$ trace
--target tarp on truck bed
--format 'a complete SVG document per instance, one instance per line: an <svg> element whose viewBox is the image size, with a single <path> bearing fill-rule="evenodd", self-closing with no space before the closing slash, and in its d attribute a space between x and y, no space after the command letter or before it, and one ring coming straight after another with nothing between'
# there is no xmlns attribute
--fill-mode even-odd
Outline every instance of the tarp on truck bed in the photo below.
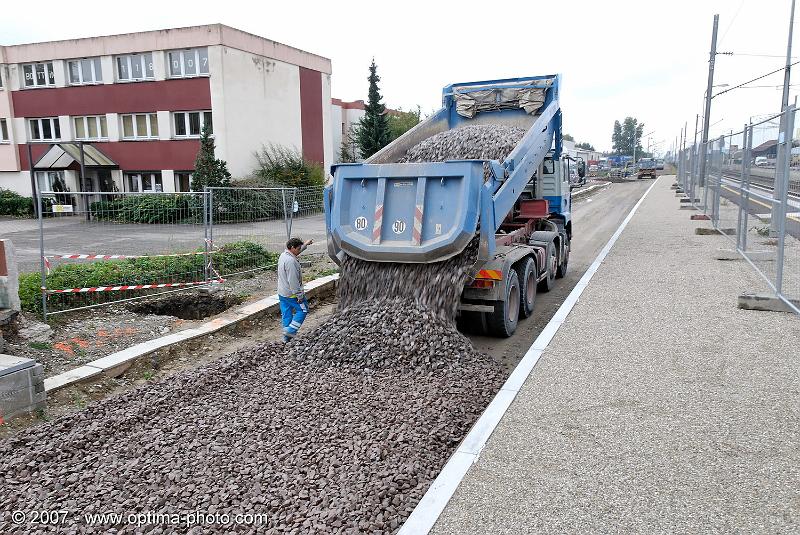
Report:
<svg viewBox="0 0 800 535"><path fill-rule="evenodd" d="M456 112L463 117L472 118L480 112L514 108L521 108L530 114L535 114L541 107L545 101L546 91L552 84L552 79L533 81L512 87L506 88L499 87L483 89L472 87L465 90L454 89L454 98L456 102Z"/></svg>

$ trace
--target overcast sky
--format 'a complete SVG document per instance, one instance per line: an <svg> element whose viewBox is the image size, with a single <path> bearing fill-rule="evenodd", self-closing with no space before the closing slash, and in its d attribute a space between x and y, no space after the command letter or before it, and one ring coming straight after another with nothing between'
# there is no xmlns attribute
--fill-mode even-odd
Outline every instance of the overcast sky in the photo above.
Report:
<svg viewBox="0 0 800 535"><path fill-rule="evenodd" d="M247 2L237 0L176 2L142 0L125 4L102 1L38 1L34 3L5 3L0 20L0 43L4 45L148 30L219 22L330 58L333 66L332 96L347 100L366 99L368 66L373 56L378 66L385 105L407 109L420 105L426 113L439 107L441 87L453 82L556 73L563 74L562 107L566 132L601 149L610 149L613 120L633 116L644 122L652 140L664 151L670 148L686 120L693 135L695 114L702 113L702 99L705 91L713 14L720 13L719 50L738 55L718 56L715 83L732 86L783 66L788 35L790 0L555 1L445 2L407 0L402 2L321 1ZM758 88L738 89L713 99L711 136L738 129L751 117L774 112L780 108L782 72L755 83ZM757 57L740 54L772 55L778 57ZM791 100L799 92L792 87Z"/></svg>

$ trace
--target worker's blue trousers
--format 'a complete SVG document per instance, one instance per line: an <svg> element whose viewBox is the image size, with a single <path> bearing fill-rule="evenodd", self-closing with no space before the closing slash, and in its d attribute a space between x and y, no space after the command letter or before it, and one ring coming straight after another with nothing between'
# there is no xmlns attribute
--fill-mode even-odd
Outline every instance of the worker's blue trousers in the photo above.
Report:
<svg viewBox="0 0 800 535"><path fill-rule="evenodd" d="M304 296L299 302L298 298L290 297L279 296L284 336L292 338L296 335L300 327L305 319L308 312L308 303Z"/></svg>

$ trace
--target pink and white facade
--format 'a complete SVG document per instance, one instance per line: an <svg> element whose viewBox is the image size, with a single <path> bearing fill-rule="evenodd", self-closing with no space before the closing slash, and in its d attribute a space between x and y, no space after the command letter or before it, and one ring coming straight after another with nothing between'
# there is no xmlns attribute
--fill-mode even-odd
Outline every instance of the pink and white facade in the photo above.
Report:
<svg viewBox="0 0 800 535"><path fill-rule="evenodd" d="M33 163L46 162L51 167L36 174L40 189L50 189L54 178L62 178L71 191L180 191L187 190L199 144L200 128L209 122L213 129L217 157L226 160L233 177L246 177L256 166L254 154L263 144L274 143L299 149L306 158L328 166L334 162L331 113L331 60L219 24L63 41L0 47L0 186L30 196L32 190L28 151L30 145ZM82 142L93 145L115 165L87 169L85 183L78 188L79 165L67 158L54 165L45 155L53 144Z"/></svg>

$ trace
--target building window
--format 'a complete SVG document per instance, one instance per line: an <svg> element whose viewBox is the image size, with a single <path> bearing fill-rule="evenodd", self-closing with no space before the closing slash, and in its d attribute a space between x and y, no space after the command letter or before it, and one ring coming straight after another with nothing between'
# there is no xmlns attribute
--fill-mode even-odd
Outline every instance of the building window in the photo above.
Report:
<svg viewBox="0 0 800 535"><path fill-rule="evenodd" d="M117 75L119 81L135 81L140 80L153 79L154 75L152 53L146 53L144 54L134 54L116 57Z"/></svg>
<svg viewBox="0 0 800 535"><path fill-rule="evenodd" d="M82 140L92 140L107 139L107 119L105 115L99 116L73 117L73 121L75 130L75 139Z"/></svg>
<svg viewBox="0 0 800 535"><path fill-rule="evenodd" d="M52 62L43 62L39 63L23 64L24 87L41 87L54 86L55 82L53 64Z"/></svg>
<svg viewBox="0 0 800 535"><path fill-rule="evenodd" d="M60 127L58 118L43 118L39 119L29 119L30 131L30 139L36 141L42 141L61 140Z"/></svg>
<svg viewBox="0 0 800 535"><path fill-rule="evenodd" d="M0 89L3 89L4 85L3 84L3 73L5 70L5 65L0 64Z"/></svg>
<svg viewBox="0 0 800 535"><path fill-rule="evenodd" d="M149 114L144 114L122 115L122 131L124 139L148 139L157 138L159 134L158 129L157 114L153 113Z"/></svg>
<svg viewBox="0 0 800 535"><path fill-rule="evenodd" d="M5 143L9 142L9 137L7 121L6 119L0 119L0 142Z"/></svg>
<svg viewBox="0 0 800 535"><path fill-rule="evenodd" d="M212 112L208 111L202 112L175 112L173 115L174 137L200 137L203 126L208 125L210 133L213 134Z"/></svg>
<svg viewBox="0 0 800 535"><path fill-rule="evenodd" d="M175 191L182 192L187 192L191 191L191 181L193 176L193 172L189 171L174 171L175 187Z"/></svg>
<svg viewBox="0 0 800 535"><path fill-rule="evenodd" d="M68 62L68 68L71 85L94 84L102 82L102 72L100 58L96 57L94 58L87 58L76 60L72 60Z"/></svg>
<svg viewBox="0 0 800 535"><path fill-rule="evenodd" d="M170 78L191 77L205 75L209 75L208 56L208 51L206 47L200 48L181 50L176 50L168 52L168 63L169 61L168 73Z"/></svg>
<svg viewBox="0 0 800 535"><path fill-rule="evenodd" d="M40 192L49 192L53 191L58 192L62 192L67 191L66 184L63 171L38 171L35 173L39 190Z"/></svg>
<svg viewBox="0 0 800 535"><path fill-rule="evenodd" d="M128 187L128 191L135 192L159 192L163 191L161 172L135 172L133 173L125 173L125 179Z"/></svg>

